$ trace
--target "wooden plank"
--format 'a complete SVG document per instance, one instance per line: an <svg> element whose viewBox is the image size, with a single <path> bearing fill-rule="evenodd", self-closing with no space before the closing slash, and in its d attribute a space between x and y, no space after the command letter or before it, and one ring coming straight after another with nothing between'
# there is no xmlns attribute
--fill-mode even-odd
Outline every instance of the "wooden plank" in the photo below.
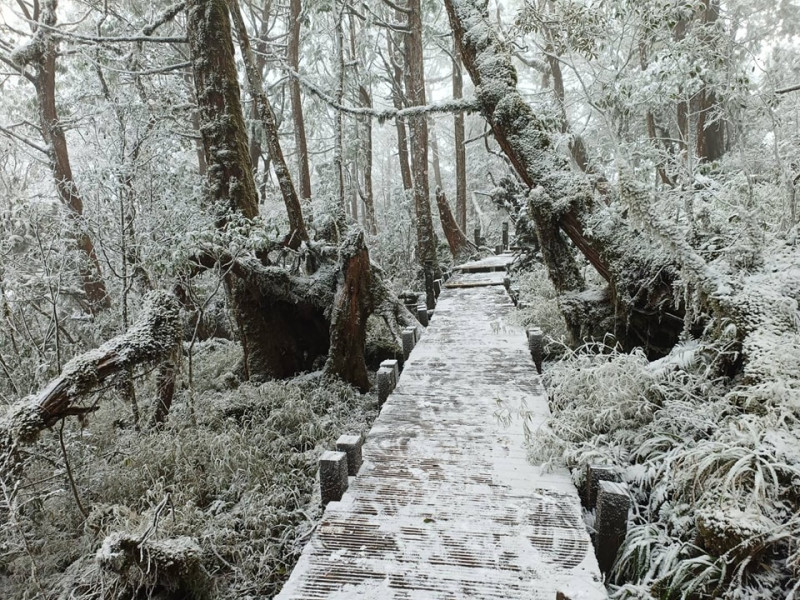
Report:
<svg viewBox="0 0 800 600"><path fill-rule="evenodd" d="M363 447L363 465L340 502L331 502L278 600L410 599L433 600L490 599L555 599L557 593L585 600L606 598L597 563L582 519L578 495L566 470L547 471L527 461L524 426L534 433L549 415L546 395L529 356L524 331L508 320L514 309L502 286L450 289L443 292L432 321L406 363L398 385L385 404Z"/></svg>
<svg viewBox="0 0 800 600"><path fill-rule="evenodd" d="M514 261L514 255L510 253L502 253L504 254L494 255L478 260L460 264L455 267L455 270L463 272L476 272L499 271L506 271L508 266Z"/></svg>

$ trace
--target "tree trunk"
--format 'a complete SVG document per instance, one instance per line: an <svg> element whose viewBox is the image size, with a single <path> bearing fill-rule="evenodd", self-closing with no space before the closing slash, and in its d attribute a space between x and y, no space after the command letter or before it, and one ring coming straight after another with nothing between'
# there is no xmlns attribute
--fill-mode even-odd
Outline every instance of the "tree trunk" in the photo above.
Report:
<svg viewBox="0 0 800 600"><path fill-rule="evenodd" d="M305 200L311 199L311 185L307 143L300 85L296 78L292 78L289 83L290 98L294 125L294 136L297 156L299 189L300 197ZM301 20L301 0L290 0L289 11L289 34L287 52L287 60L290 68L294 71L299 73L299 55Z"/></svg>
<svg viewBox="0 0 800 600"><path fill-rule="evenodd" d="M400 62L401 56L396 47L391 35L387 35L387 39L389 58L392 63L392 99L394 108L400 110L405 107L403 69ZM408 139L404 120L395 117L395 122L397 133L398 157L404 190L411 190L413 186L411 171L409 164Z"/></svg>
<svg viewBox="0 0 800 600"><path fill-rule="evenodd" d="M93 312L108 308L110 301L92 239L82 230L83 201L72 173L67 141L59 120L56 104L55 76L56 70L57 44L51 30L57 23L57 0L48 0L42 3L40 21L34 34L38 40L30 45L35 49L35 56L26 56L26 62L34 62L35 74L33 81L36 91L42 137L47 147L51 169L60 201L65 206L75 234L78 249L82 255L79 271L88 307Z"/></svg>
<svg viewBox="0 0 800 600"><path fill-rule="evenodd" d="M725 122L715 114L718 104L718 99L715 93L706 86L697 95L696 152L699 160L712 161L720 159L725 151ZM705 46L713 47L716 37L714 32L720 13L720 0L704 0L704 8L701 20L703 31L701 38Z"/></svg>
<svg viewBox="0 0 800 600"><path fill-rule="evenodd" d="M467 258L471 254L477 250L477 246L471 242L459 227L455 220L451 211L444 192L441 187L437 187L435 194L442 228L448 243L452 256L457 262Z"/></svg>
<svg viewBox="0 0 800 600"><path fill-rule="evenodd" d="M242 112L239 87L227 4L225 0L188 0L187 5L187 31L194 75L196 94L200 110L203 145L208 171L208 192L212 202L221 208L216 222L221 227L227 223L232 213L237 212L248 219L258 216L258 197L249 157L247 132Z"/></svg>
<svg viewBox="0 0 800 600"><path fill-rule="evenodd" d="M434 177L434 183L436 187L443 188L440 161L439 148L434 119L431 117L429 121L429 136L430 140L431 162L433 167Z"/></svg>
<svg viewBox="0 0 800 600"><path fill-rule="evenodd" d="M334 110L334 155L333 160L335 173L337 180L337 196L334 208L334 220L336 228L336 241L340 241L344 235L346 227L346 208L343 155L343 115L341 110ZM343 18L344 6L338 10L334 30L336 61L336 86L335 101L337 105L341 106L343 101L345 73L344 56Z"/></svg>
<svg viewBox="0 0 800 600"><path fill-rule="evenodd" d="M365 209L366 224L370 235L377 235L377 227L374 202L373 180L372 173L373 151L373 137L372 120L368 118L364 118L363 123L365 134L363 146L364 160L363 174L364 182L363 198ZM359 89L359 94L362 106L368 108L372 108L372 102L371 97L367 89L362 85Z"/></svg>
<svg viewBox="0 0 800 600"><path fill-rule="evenodd" d="M245 25L239 7L237 0L229 0L233 22L237 32L251 94L254 100L266 137L269 152L286 208L289 220L290 232L287 238L289 247L298 248L301 242L310 240L305 224L299 199L295 190L293 182L280 145L278 129L275 120L274 114L264 89L261 72L256 66Z"/></svg>
<svg viewBox="0 0 800 600"><path fill-rule="evenodd" d="M465 124L463 110L454 114L454 133L456 180L456 217L457 223L462 232L467 230L466 214L467 200L466 165L465 132ZM463 98L463 81L461 60L457 42L454 41L453 80L453 96L456 100Z"/></svg>
<svg viewBox="0 0 800 600"><path fill-rule="evenodd" d="M372 311L370 260L362 230L349 236L340 249L339 266L336 278L337 282L331 317L330 332L330 346L324 370L326 374L333 375L351 383L363 393L370 389L364 357L366 337L367 320Z"/></svg>
<svg viewBox="0 0 800 600"><path fill-rule="evenodd" d="M417 259L422 267L425 282L426 302L429 309L433 309L435 305L435 297L433 281L440 276L429 197L428 170L428 138L427 119L425 115L410 117L412 173L417 235ZM422 36L422 25L420 0L410 0L408 4L408 26L411 32L405 36L405 44L407 65L406 72L406 95L410 106L422 106L426 105L425 90Z"/></svg>

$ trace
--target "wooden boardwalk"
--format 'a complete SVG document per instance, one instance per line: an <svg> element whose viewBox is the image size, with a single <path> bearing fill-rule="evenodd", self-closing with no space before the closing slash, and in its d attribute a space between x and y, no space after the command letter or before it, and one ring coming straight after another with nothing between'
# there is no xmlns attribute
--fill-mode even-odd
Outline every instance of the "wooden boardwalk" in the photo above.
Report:
<svg viewBox="0 0 800 600"><path fill-rule="evenodd" d="M582 521L578 495L566 471L546 472L526 460L524 426L534 432L548 415L546 397L530 357L524 332L509 319L514 309L502 285L502 273L487 272L483 285L447 288L440 297L433 319L406 363L397 388L388 399L366 440L363 465L340 502L331 502L278 600L410 599L415 600L503 599L555 600L558 593L571 600L592 600L606 598L589 537ZM477 277L463 274L461 283Z"/></svg>

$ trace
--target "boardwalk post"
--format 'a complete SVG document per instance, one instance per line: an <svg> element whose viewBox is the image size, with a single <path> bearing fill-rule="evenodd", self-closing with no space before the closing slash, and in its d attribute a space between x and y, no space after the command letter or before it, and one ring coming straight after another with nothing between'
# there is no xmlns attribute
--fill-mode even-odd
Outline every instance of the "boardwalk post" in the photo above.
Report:
<svg viewBox="0 0 800 600"><path fill-rule="evenodd" d="M443 282L442 279L435 279L434 282L434 291L435 295L437 298L440 296Z"/></svg>
<svg viewBox="0 0 800 600"><path fill-rule="evenodd" d="M332 501L340 501L348 486L348 469L347 456L344 452L336 451L326 451L321 456L319 461L320 484L322 505L325 506Z"/></svg>
<svg viewBox="0 0 800 600"><path fill-rule="evenodd" d="M481 230L480 225L476 225L474 229L474 242L476 246L480 247L481 245Z"/></svg>
<svg viewBox="0 0 800 600"><path fill-rule="evenodd" d="M404 359L407 360L416 343L416 334L414 328L406 328L401 332L402 339L402 343Z"/></svg>
<svg viewBox="0 0 800 600"><path fill-rule="evenodd" d="M380 407L384 404L388 397L394 389L394 372L388 367L383 367L383 366L378 369L376 376L378 399L378 406Z"/></svg>
<svg viewBox="0 0 800 600"><path fill-rule="evenodd" d="M339 437L336 443L337 451L345 453L347 458L347 469L348 475L353 476L357 474L362 462L362 456L363 436L359 434L357 435L343 435Z"/></svg>
<svg viewBox="0 0 800 600"><path fill-rule="evenodd" d="M393 374L393 386L396 386L399 382L400 371L399 368L399 361L394 359L388 359L380 362L380 367L386 367L392 370Z"/></svg>
<svg viewBox="0 0 800 600"><path fill-rule="evenodd" d="M503 280L503 284L505 288L507 293L510 291L511 281L511 277L508 275L506 275Z"/></svg>
<svg viewBox="0 0 800 600"><path fill-rule="evenodd" d="M585 477L584 500L585 505L588 510L595 509L597 502L597 498L600 482L602 481L619 482L619 475L616 469L610 466L593 464L595 465L586 465Z"/></svg>
<svg viewBox="0 0 800 600"><path fill-rule="evenodd" d="M509 250L509 223L505 220L502 224L502 242L503 250Z"/></svg>
<svg viewBox="0 0 800 600"><path fill-rule="evenodd" d="M429 324L429 318L427 306L424 304L418 304L416 313L418 320L422 326L427 327Z"/></svg>
<svg viewBox="0 0 800 600"><path fill-rule="evenodd" d="M604 574L610 572L620 548L626 536L628 515L631 503L629 492L626 484L607 481L601 481L599 485L597 504L595 548L600 569Z"/></svg>
<svg viewBox="0 0 800 600"><path fill-rule="evenodd" d="M528 343L530 352L538 373L542 374L543 348L544 350L543 334L542 330L539 328L529 328L527 331Z"/></svg>

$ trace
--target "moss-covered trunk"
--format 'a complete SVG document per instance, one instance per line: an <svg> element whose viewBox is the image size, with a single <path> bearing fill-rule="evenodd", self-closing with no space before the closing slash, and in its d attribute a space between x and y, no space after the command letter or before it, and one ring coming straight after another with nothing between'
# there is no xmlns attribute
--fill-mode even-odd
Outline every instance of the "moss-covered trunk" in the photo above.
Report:
<svg viewBox="0 0 800 600"><path fill-rule="evenodd" d="M543 244L548 244L543 254L551 278L559 290L580 290L582 283L570 248L562 233L566 236L610 285L617 318L614 334L625 347L643 346L654 356L667 351L677 340L682 328L682 312L672 306L672 284L677 278L677 268L664 253L643 239L617 211L595 203L590 183L583 174L572 171L567 157L561 155L551 142L550 131L517 91L517 75L509 56L491 24L484 4L475 0L445 0L446 7L463 62L475 85L479 108L491 127L495 138L521 178L531 189L529 208Z"/></svg>

